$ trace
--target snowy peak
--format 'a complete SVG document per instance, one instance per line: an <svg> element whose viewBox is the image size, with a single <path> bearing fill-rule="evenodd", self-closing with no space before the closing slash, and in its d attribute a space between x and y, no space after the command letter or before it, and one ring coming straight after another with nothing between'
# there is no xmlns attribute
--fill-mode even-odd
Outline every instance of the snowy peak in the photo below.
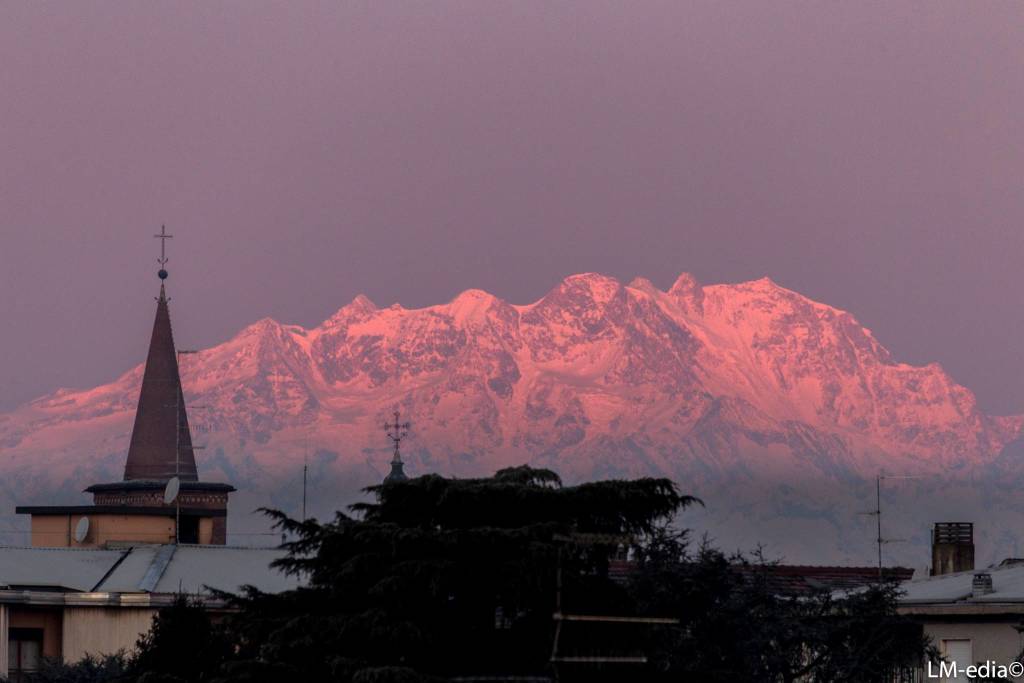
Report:
<svg viewBox="0 0 1024 683"><path fill-rule="evenodd" d="M676 280L668 292L669 296L673 298L682 309L691 316L703 316L704 290L693 275L683 272Z"/></svg>
<svg viewBox="0 0 1024 683"><path fill-rule="evenodd" d="M369 298L362 294L359 294L348 304L339 309L336 313L323 322L322 328L331 328L345 325L354 320L364 319L369 316L377 312L378 308Z"/></svg>
<svg viewBox="0 0 1024 683"><path fill-rule="evenodd" d="M705 286L684 272L666 292L640 277L626 285L599 273L570 275L533 304L513 305L479 289L466 290L447 303L419 309L378 308L364 296L357 297L316 328L306 329L264 318L226 342L184 359L181 370L188 403L207 407L192 418L224 440L225 467L244 455L253 471L295 458L288 441L300 432L337 446L338 468L381 446L377 419L398 405L415 424L420 454L438 469L454 473L525 461L543 462L581 477L653 472L684 478L770 467L835 476L838 471L872 471L907 460L916 467L988 462L1019 433L1021 418L993 418L978 411L974 396L935 365L916 367L898 363L852 315L803 296L768 280ZM68 458L77 463L89 449L121 459L142 373L137 367L109 385L85 391L61 391L0 417L0 463Z"/></svg>
<svg viewBox="0 0 1024 683"><path fill-rule="evenodd" d="M391 455L379 427L397 406L414 425L405 454L409 472L469 476L524 462L553 467L568 480L665 475L702 497L727 523L729 538L782 543L808 537L818 560L821 538L832 539L840 550L851 547L848 532L864 503L855 492L880 471L980 477L997 466L1014 476L1023 418L982 414L973 395L934 364L918 367L900 363L851 314L806 297L767 279L705 286L685 272L664 292L642 277L625 285L608 276L587 272L567 277L533 304L511 304L482 290L468 289L446 303L417 309L379 308L360 295L313 329L261 319L220 345L182 357L181 376L196 442L207 446L197 457L200 476L236 483L248 507L291 505L299 490L290 488L307 457L328 513L351 500L358 488L381 481ZM110 384L86 390L61 390L0 416L0 507L33 501L73 502L83 486L115 476L123 467L143 373L139 364ZM803 532L815 523L820 536Z"/></svg>

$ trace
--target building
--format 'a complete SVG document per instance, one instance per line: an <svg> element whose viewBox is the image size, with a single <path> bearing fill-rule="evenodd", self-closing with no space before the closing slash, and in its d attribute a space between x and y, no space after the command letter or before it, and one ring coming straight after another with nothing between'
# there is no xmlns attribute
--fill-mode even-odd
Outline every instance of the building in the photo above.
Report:
<svg viewBox="0 0 1024 683"><path fill-rule="evenodd" d="M37 669L43 656L73 662L89 654L99 655L131 650L140 636L149 630L154 614L182 594L197 596L211 611L225 608L222 602L210 596L207 587L235 592L241 585L253 585L265 592L278 592L298 586L298 580L268 567L285 553L277 548L233 548L225 545L140 545L117 549L53 547L0 548L0 644L0 676L9 675L13 683Z"/></svg>
<svg viewBox="0 0 1024 683"><path fill-rule="evenodd" d="M31 542L33 546L104 547L113 544L174 542L222 545L226 543L228 494L236 489L229 484L199 481L178 365L178 353L175 348L165 287L166 270L160 269L161 282L156 312L133 429L122 481L90 485L85 491L93 495L93 506L18 506L15 512L31 515ZM166 494L172 479L178 495L172 500Z"/></svg>
<svg viewBox="0 0 1024 683"><path fill-rule="evenodd" d="M943 657L961 667L982 663L1006 666L1018 661L1024 653L1024 640L1020 628L1024 621L1024 560L1008 559L993 567L977 571L974 566L975 553L972 523L944 522L935 524L932 531L932 566L927 577L902 583L898 612L915 619ZM932 663L930 671L921 671L922 678L943 681L965 680L942 675L937 663Z"/></svg>
<svg viewBox="0 0 1024 683"><path fill-rule="evenodd" d="M1019 628L1024 622L1024 560L1006 560L997 566L980 571L969 570L932 576L902 584L904 594L900 599L900 612L911 617L922 625L924 631L943 656L962 666L978 663L993 662L1007 666L1019 659L1024 651L1024 639Z"/></svg>
<svg viewBox="0 0 1024 683"><path fill-rule="evenodd" d="M122 481L90 485L85 491L93 495L93 505L67 506L37 505L16 507L18 513L31 515L31 547L0 547L0 675L18 683L38 667L42 656L75 662L87 654L101 655L132 649L140 635L149 630L154 614L182 594L197 596L210 610L224 609L224 604L207 589L233 591L250 584L265 592L277 592L298 586L298 580L269 566L286 553L277 548L239 548L226 546L229 484L199 481L173 338L165 286L167 271L160 267L161 284L139 400Z"/></svg>

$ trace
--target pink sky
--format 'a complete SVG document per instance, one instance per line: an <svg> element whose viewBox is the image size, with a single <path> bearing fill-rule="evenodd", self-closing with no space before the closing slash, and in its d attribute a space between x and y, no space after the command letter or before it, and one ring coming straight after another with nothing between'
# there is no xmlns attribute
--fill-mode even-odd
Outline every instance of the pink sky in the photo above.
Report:
<svg viewBox="0 0 1024 683"><path fill-rule="evenodd" d="M156 291L154 234L164 222L170 229L172 314L180 346L206 346L264 315L312 326L362 291L379 304L418 306L447 300L464 288L480 287L517 303L535 300L568 273L594 270L627 280L641 274L666 288L681 270L709 283L764 276L853 313L904 361L941 363L995 412L1024 412L1024 311L1020 299L1024 245L1024 135L1024 3L881 2L472 2L173 3L73 2L0 4L0 381L0 410L59 387L103 383L143 359Z"/></svg>

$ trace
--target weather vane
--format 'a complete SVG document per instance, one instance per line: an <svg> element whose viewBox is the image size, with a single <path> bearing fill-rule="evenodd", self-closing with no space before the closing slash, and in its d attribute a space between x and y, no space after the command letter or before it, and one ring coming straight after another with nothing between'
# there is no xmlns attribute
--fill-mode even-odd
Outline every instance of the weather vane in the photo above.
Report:
<svg viewBox="0 0 1024 683"><path fill-rule="evenodd" d="M166 234L166 227L162 225L160 234L154 235L155 238L161 239L161 254L157 261L160 265L160 269L158 272L158 277L162 280L167 279L168 273L165 268L165 266L168 261L165 250L166 244L166 240L173 238L173 235Z"/></svg>
<svg viewBox="0 0 1024 683"><path fill-rule="evenodd" d="M397 410L393 413L394 419L394 423L384 423L384 429L387 435L394 442L394 454L391 463L391 471L384 479L384 484L406 481L408 478L404 472L404 468L400 453L400 443L407 434L411 426L410 422L399 423L400 414Z"/></svg>
<svg viewBox="0 0 1024 683"><path fill-rule="evenodd" d="M394 423L384 423L384 429L387 435L394 443L394 459L399 462L401 461L400 454L400 443L408 434L411 424L410 422L399 423L400 414L397 410L393 413L394 419Z"/></svg>

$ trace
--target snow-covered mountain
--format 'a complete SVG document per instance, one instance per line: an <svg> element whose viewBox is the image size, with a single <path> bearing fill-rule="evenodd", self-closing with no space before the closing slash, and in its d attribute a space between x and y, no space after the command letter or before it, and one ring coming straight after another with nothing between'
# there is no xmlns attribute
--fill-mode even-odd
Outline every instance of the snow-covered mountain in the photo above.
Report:
<svg viewBox="0 0 1024 683"><path fill-rule="evenodd" d="M926 477L887 484L888 526L919 544L927 538L927 523L972 515L1000 498L992 489L1016 474L1014 454L1024 418L985 416L970 391L958 385L936 364L917 367L899 363L849 314L764 280L704 287L684 273L666 293L642 278L625 285L611 277L590 273L570 276L532 305L513 305L480 290L468 290L446 304L421 309L379 308L362 295L312 330L264 318L224 343L186 358L181 372L197 442L208 446L197 454L202 478L228 480L243 490L233 509L270 505L298 511L302 462L309 461L313 511L321 515L356 498L358 487L377 483L388 470L389 445L380 426L396 407L414 426L403 448L408 472L473 475L524 462L551 467L569 480L665 474L707 502L707 509L683 520L698 529L710 528L722 545L748 547L758 541L793 561L871 561L874 523L855 513L873 508L874 476L883 470ZM141 364L110 384L85 391L63 389L0 417L0 503L77 500L77 491L98 480L117 478L124 461L142 374ZM1017 547L995 524L978 526L996 554L1012 554ZM926 562L926 552L911 544L893 555L914 565ZM250 522L232 521L233 530L255 528Z"/></svg>

